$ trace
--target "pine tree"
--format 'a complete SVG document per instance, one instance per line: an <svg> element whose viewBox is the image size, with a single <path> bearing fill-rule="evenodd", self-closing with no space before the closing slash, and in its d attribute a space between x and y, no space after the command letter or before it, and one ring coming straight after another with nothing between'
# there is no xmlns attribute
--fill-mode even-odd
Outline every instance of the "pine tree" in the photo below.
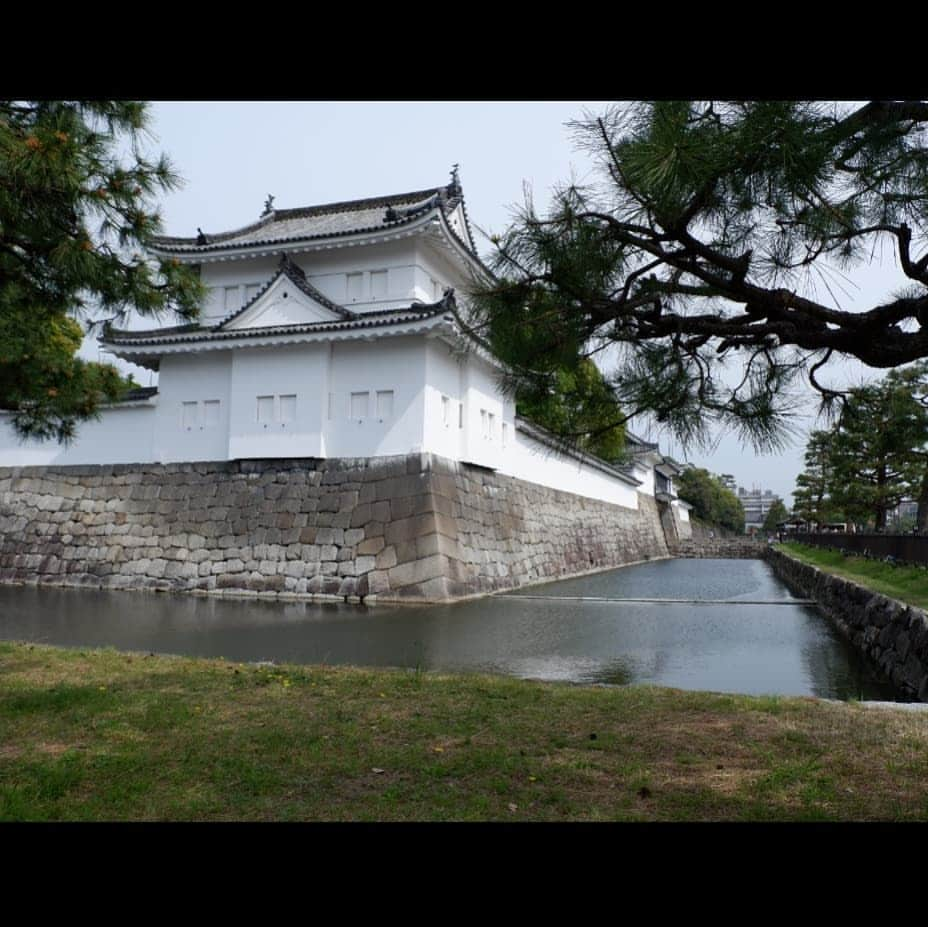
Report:
<svg viewBox="0 0 928 927"><path fill-rule="evenodd" d="M792 101L713 102L661 101L617 106L573 124L579 143L595 157L600 176L585 186L570 184L558 190L548 214L539 214L529 198L511 228L494 238L493 283L475 287L472 331L496 348L511 365L510 388L546 388L559 369L574 369L580 359L608 349L617 360L608 377L622 411L616 421L648 410L684 444L707 440L714 422L727 423L758 448L778 447L789 434L793 399L790 388L803 373L829 404L837 397L821 383L823 365L844 355L885 370L928 355L928 103L876 101L861 105ZM910 289L881 297L861 312L843 306L841 275L866 262L885 240L893 249ZM722 375L727 360L745 372L736 384Z"/></svg>
<svg viewBox="0 0 928 927"><path fill-rule="evenodd" d="M872 521L876 531L885 531L887 513L912 493L922 476L924 465L918 450L924 445L928 421L928 412L913 396L909 389L890 377L877 384L852 390L833 436L830 457L832 469L829 495L853 520Z"/></svg>
<svg viewBox="0 0 928 927"><path fill-rule="evenodd" d="M804 457L805 469L796 479L796 489L793 494L795 514L804 521L821 525L830 522L844 520L829 496L830 490L834 482L831 459L832 433L824 431L813 431L809 436Z"/></svg>
<svg viewBox="0 0 928 927"><path fill-rule="evenodd" d="M572 446L610 461L622 459L625 443L625 428L621 421L621 412L613 393L592 361L588 360L571 369L556 370L552 387L541 393L524 391L516 397L518 414L540 425Z"/></svg>
<svg viewBox="0 0 928 927"><path fill-rule="evenodd" d="M139 148L148 121L146 104L123 101L0 101L0 407L12 411L13 425L22 436L70 440L79 422L94 416L101 401L117 399L126 385L114 368L86 362L74 356L84 331L75 320L101 314L121 318L132 309L144 316L176 315L185 320L195 319L204 291L196 273L174 261L153 261L144 253L147 240L160 229L160 217L151 202L155 194L175 188L179 180L165 156L149 161Z"/></svg>

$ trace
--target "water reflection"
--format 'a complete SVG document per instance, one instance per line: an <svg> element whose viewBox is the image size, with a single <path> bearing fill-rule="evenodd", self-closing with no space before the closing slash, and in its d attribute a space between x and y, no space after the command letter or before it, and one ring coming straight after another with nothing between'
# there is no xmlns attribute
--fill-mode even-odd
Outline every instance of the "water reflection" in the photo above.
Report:
<svg viewBox="0 0 928 927"><path fill-rule="evenodd" d="M813 608L801 605L652 605L637 603L559 601L502 596L437 607L357 606L28 587L0 587L0 637L57 644L223 657L231 660L363 665L497 673L538 679L615 684L643 682L687 689L885 699L896 698L891 686L879 681L849 646ZM768 600L788 602L790 594L763 561L676 560L659 562L531 588L531 594Z"/></svg>

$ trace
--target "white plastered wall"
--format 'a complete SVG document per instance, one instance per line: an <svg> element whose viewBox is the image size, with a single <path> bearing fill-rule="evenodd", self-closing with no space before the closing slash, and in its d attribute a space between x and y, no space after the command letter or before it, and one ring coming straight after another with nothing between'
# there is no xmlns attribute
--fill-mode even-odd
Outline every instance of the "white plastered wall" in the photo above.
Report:
<svg viewBox="0 0 928 927"><path fill-rule="evenodd" d="M290 259L306 273L309 283L334 302L356 312L365 312L404 307L415 301L430 303L439 299L447 286L461 287L465 281L458 270L415 237L356 248L347 247L319 252L291 253ZM278 271L279 256L203 263L200 279L210 288L201 319L205 324L214 324L242 305Z"/></svg>
<svg viewBox="0 0 928 927"><path fill-rule="evenodd" d="M226 288L239 288L238 294L232 294L232 298L237 298L239 307L245 304L241 301L248 299L249 293L248 287L263 287L278 269L279 259L269 256L244 260L227 261L213 263L208 262L201 265L201 280L209 289L207 298L202 308L200 322L209 325L214 324L228 315L230 310L226 308Z"/></svg>
<svg viewBox="0 0 928 927"><path fill-rule="evenodd" d="M421 451L423 446L424 399L426 371L425 338L398 337L366 342L340 342L333 345L330 378L326 392L325 455L329 457L358 457L395 455ZM367 415L352 416L352 393L359 397L367 393ZM390 414L378 415L378 393L392 393Z"/></svg>
<svg viewBox="0 0 928 927"><path fill-rule="evenodd" d="M552 448L519 431L513 447L504 454L500 471L523 480L633 509L638 509L638 492L637 488L608 473L574 458L556 453Z"/></svg>
<svg viewBox="0 0 928 927"><path fill-rule="evenodd" d="M633 466L633 476L643 483L638 489L645 494L653 496L655 491L653 466L641 460L635 460Z"/></svg>
<svg viewBox="0 0 928 927"><path fill-rule="evenodd" d="M464 409L464 432L461 445L461 457L464 461L500 470L503 464L502 441L502 429L505 401L497 382L497 370L473 352L469 352L462 367L461 392Z"/></svg>
<svg viewBox="0 0 928 927"><path fill-rule="evenodd" d="M66 446L52 440L22 442L14 431L9 413L0 413L0 466L34 466L155 462L152 449L156 412L155 404L132 405L102 409L100 420L92 420L78 425L77 440Z"/></svg>
<svg viewBox="0 0 928 927"><path fill-rule="evenodd" d="M230 398L231 414L228 436L228 458L324 457L323 439L325 400L329 382L330 346L325 343L241 349L233 352Z"/></svg>
<svg viewBox="0 0 928 927"><path fill-rule="evenodd" d="M154 459L161 462L227 460L230 404L230 381L233 351L214 351L198 353L170 355L162 358L159 375L159 390L153 447ZM213 406L208 412L207 403L217 403L219 407Z"/></svg>
<svg viewBox="0 0 928 927"><path fill-rule="evenodd" d="M423 450L454 460L460 459L464 442L465 431L463 427L462 406L462 387L465 361L453 354L449 345L439 339L427 339L426 344L426 370L424 400L424 425Z"/></svg>

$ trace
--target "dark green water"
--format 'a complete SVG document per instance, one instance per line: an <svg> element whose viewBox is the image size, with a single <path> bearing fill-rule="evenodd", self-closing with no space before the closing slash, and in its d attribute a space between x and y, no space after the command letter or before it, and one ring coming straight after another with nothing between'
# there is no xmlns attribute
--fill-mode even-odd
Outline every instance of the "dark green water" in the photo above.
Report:
<svg viewBox="0 0 928 927"><path fill-rule="evenodd" d="M524 589L527 595L768 600L785 604L665 605L532 599L504 595L445 606L358 606L66 589L0 586L0 638L62 645L222 657L233 660L365 665L495 673L538 679L611 684L649 683L680 688L746 693L894 700L901 696L877 677L814 607L789 603L791 595L763 560L667 560Z"/></svg>

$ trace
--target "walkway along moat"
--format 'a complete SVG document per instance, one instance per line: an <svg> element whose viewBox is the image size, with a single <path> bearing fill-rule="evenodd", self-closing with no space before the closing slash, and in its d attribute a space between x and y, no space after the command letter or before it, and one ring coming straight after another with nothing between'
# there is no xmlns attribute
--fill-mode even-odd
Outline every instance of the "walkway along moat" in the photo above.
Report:
<svg viewBox="0 0 928 927"><path fill-rule="evenodd" d="M763 560L674 559L658 561L450 605L365 607L339 604L203 598L179 595L37 587L0 586L0 638L53 644L222 657L234 660L367 665L506 674L526 678L612 684L648 683L686 689L885 700L901 698L891 686L878 680L863 660L815 608L796 599ZM679 603L629 600L687 600Z"/></svg>

